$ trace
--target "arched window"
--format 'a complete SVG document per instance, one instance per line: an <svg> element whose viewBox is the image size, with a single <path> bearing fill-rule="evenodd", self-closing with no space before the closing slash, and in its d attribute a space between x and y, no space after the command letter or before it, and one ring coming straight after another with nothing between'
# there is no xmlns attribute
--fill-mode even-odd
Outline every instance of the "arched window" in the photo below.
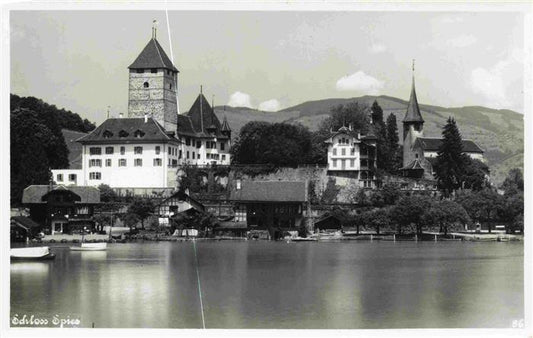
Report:
<svg viewBox="0 0 533 338"><path fill-rule="evenodd" d="M127 137L129 135L126 131L122 130L119 132L119 137L124 138L122 137Z"/></svg>
<svg viewBox="0 0 533 338"><path fill-rule="evenodd" d="M149 88L149 83L148 82L144 82L143 86L145 87L143 88Z"/></svg>
<svg viewBox="0 0 533 338"><path fill-rule="evenodd" d="M112 137L113 135L113 133L108 130L105 130L103 133L103 137L107 139L108 138Z"/></svg>
<svg viewBox="0 0 533 338"><path fill-rule="evenodd" d="M145 134L144 132L138 129L139 130L136 130L134 134L135 138L142 138Z"/></svg>

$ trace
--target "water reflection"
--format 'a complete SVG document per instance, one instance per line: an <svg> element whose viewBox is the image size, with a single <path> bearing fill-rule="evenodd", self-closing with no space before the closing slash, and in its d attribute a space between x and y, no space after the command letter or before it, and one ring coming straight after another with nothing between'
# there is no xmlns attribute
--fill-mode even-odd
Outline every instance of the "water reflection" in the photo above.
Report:
<svg viewBox="0 0 533 338"><path fill-rule="evenodd" d="M49 272L49 262L11 262L10 268L11 274L31 274L34 276L40 275L45 277Z"/></svg>
<svg viewBox="0 0 533 338"><path fill-rule="evenodd" d="M206 323L208 328L405 328L428 327L509 327L512 319L523 318L523 245L507 243L369 243L314 243L222 242L198 242L196 246ZM19 313L59 313L80 315L83 327L111 327L198 328L202 326L193 243L160 243L111 244L107 251L71 252L67 249L55 249L56 260L47 263L29 262L11 264L11 307Z"/></svg>

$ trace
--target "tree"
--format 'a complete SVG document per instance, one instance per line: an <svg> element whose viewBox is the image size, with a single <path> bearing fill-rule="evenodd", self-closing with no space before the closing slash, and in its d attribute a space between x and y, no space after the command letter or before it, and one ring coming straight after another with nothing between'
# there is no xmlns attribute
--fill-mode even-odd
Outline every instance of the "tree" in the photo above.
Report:
<svg viewBox="0 0 533 338"><path fill-rule="evenodd" d="M50 167L52 167L56 164L63 168L65 163L53 158L55 152L58 158L66 158L66 146L62 147L57 144L57 138L47 126L45 125L36 112L26 109L17 109L11 113L10 127L11 129L10 137L11 173L11 203L15 205L20 203L23 191L27 186L35 184L48 184L51 177Z"/></svg>
<svg viewBox="0 0 533 338"><path fill-rule="evenodd" d="M113 202L117 201L118 197L115 191L108 185L104 184L101 184L97 187L100 191L100 200L102 203L106 203Z"/></svg>
<svg viewBox="0 0 533 338"><path fill-rule="evenodd" d="M268 164L276 166L295 166L302 163L308 163L310 154L312 153L311 134L308 129L300 124L277 123L259 122L253 121L246 124L241 130L239 136L231 150L234 163L247 164Z"/></svg>
<svg viewBox="0 0 533 338"><path fill-rule="evenodd" d="M443 232L447 235L449 227L458 224L466 224L470 222L470 218L464 208L459 204L455 202L447 200L443 200L441 201L433 201L430 208L422 215L422 220L426 225L430 226L435 224L439 226L439 232Z"/></svg>
<svg viewBox="0 0 533 338"><path fill-rule="evenodd" d="M465 165L463 173L463 183L464 188L473 190L477 191L481 190L489 185L488 179L490 172L489 167L484 163L479 160L475 159L471 159L469 156L465 156Z"/></svg>
<svg viewBox="0 0 533 338"><path fill-rule="evenodd" d="M330 130L336 131L343 126L347 126L351 125L353 129L361 132L361 134L366 134L369 129L370 123L368 111L368 107L355 102L351 102L344 105L338 105L332 108L330 111L331 116L322 121L319 127L319 131L323 132L325 135L329 135Z"/></svg>
<svg viewBox="0 0 533 338"><path fill-rule="evenodd" d="M438 151L434 167L435 177L437 180L439 188L443 190L445 198L447 197L453 192L462 187L464 173L467 161L466 156L463 151L462 139L455 121L452 117L449 117L442 133L443 139Z"/></svg>
<svg viewBox="0 0 533 338"><path fill-rule="evenodd" d="M128 213L131 213L137 215L141 223L141 226L144 230L144 221L153 213L154 205L152 200L147 198L142 198L136 197L130 205L128 209Z"/></svg>
<svg viewBox="0 0 533 338"><path fill-rule="evenodd" d="M427 209L429 209L431 202L427 197L417 196L405 196L399 200L397 204L391 209L391 219L397 222L397 231L400 235L402 232L402 228L414 224L416 228L417 233L421 235L423 222L422 216Z"/></svg>
<svg viewBox="0 0 533 338"><path fill-rule="evenodd" d="M387 129L385 124L383 120L383 110L375 100L371 108L372 113L371 113L373 125L374 132L377 138L376 146L377 150L377 162L376 166L380 168L386 169L391 166L388 164L390 157L391 152L388 145L387 138Z"/></svg>
<svg viewBox="0 0 533 338"><path fill-rule="evenodd" d="M370 221L370 225L376 230L376 234L379 235L380 233L380 229L384 228L385 227L389 227L391 223L391 219L389 213L389 209L384 208L380 208L369 212L368 216L366 218Z"/></svg>
<svg viewBox="0 0 533 338"><path fill-rule="evenodd" d="M524 191L524 181L522 172L519 168L515 168L510 170L508 174L501 187L504 191L506 196L510 195L514 195Z"/></svg>
<svg viewBox="0 0 533 338"><path fill-rule="evenodd" d="M127 213L123 218L124 223L130 228L130 234L132 231L133 226L134 226L140 222L140 219L138 215L133 213Z"/></svg>
<svg viewBox="0 0 533 338"><path fill-rule="evenodd" d="M383 167L386 171L391 172L398 170L402 165L402 154L401 149L399 145L399 139L397 125L396 116L392 113L387 117L386 126L386 148L388 151L388 155L383 165Z"/></svg>
<svg viewBox="0 0 533 338"><path fill-rule="evenodd" d="M464 192L457 195L455 201L461 205L465 209L472 220L476 222L487 222L489 233L491 233L491 223L499 218L502 212L501 210L504 206L504 198L496 192L487 188L480 191L474 192Z"/></svg>

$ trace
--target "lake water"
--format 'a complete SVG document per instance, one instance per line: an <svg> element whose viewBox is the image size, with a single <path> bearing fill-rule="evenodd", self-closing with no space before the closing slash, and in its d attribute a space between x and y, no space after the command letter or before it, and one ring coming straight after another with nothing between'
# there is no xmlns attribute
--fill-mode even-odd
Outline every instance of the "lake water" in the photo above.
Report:
<svg viewBox="0 0 533 338"><path fill-rule="evenodd" d="M524 318L523 243L427 242L375 242L362 241L293 243L258 241L196 241L198 274L196 269L195 248L193 242L143 242L109 245L105 252L71 252L65 248L54 248L57 258L51 262L11 263L11 315L60 316L80 317L82 327L115 328L202 328L202 306L206 328L339 328L362 329L385 328L510 328L513 321ZM202 304L199 297L198 276L201 284Z"/></svg>

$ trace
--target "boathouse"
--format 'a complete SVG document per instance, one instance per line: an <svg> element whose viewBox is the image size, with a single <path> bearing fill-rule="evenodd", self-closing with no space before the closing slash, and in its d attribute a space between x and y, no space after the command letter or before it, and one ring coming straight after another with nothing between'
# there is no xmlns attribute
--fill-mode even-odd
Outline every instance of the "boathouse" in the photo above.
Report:
<svg viewBox="0 0 533 338"><path fill-rule="evenodd" d="M230 200L234 203L235 217L235 222L246 222L248 230L268 230L272 238L276 238L281 235L283 231L292 230L297 230L305 225L303 222L308 201L307 186L306 181L245 181L237 183L230 193Z"/></svg>
<svg viewBox="0 0 533 338"><path fill-rule="evenodd" d="M32 185L23 190L22 203L30 209L30 218L34 221L44 226L44 232L48 234L63 233L74 233L82 231L83 227L93 231L95 223L93 219L94 207L100 203L100 191L97 187L83 186L66 186L49 184L51 185Z"/></svg>

